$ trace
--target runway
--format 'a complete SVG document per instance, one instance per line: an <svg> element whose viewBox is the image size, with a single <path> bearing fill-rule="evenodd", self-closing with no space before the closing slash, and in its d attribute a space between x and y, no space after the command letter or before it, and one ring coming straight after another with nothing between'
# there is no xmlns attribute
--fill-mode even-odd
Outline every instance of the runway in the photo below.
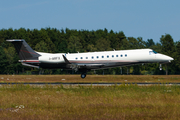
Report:
<svg viewBox="0 0 180 120"><path fill-rule="evenodd" d="M58 82L52 82L54 83L48 82L49 83L41 82L35 83L31 82L27 83L29 82L23 83L18 83L14 82L12 83L0 83L0 86L5 85L19 85L17 84L25 85L38 86L42 86L49 85L56 86L60 85L67 86L108 86L123 85L131 85L146 86L150 86L157 85L164 86L162 85L168 86L175 85L179 86L180 84L180 83L145 83L147 82L143 83L138 82L140 83L131 82L133 83L128 82L124 83L125 82L111 83L97 83L99 82L95 83L97 82L89 83L82 83L84 82L80 83L75 82L77 83L68 83L68 82L66 83L62 82L64 83Z"/></svg>

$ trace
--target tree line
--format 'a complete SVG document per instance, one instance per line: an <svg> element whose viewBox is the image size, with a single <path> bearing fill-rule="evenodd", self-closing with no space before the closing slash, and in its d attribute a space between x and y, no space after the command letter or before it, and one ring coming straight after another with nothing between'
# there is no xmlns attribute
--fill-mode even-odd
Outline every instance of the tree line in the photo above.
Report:
<svg viewBox="0 0 180 120"><path fill-rule="evenodd" d="M100 29L95 31L83 30L71 30L67 28L59 30L55 28L43 28L39 30L37 29L31 29L33 30L23 28L15 29L10 28L8 29L1 29L0 32L0 74L31 74L32 72L37 73L42 70L44 74L77 74L72 71L63 70L59 69L53 70L44 70L22 66L18 61L18 56L13 45L5 41L8 39L25 39L28 44L36 51L42 52L57 53L69 53L86 52L103 51L120 50L135 49L150 48L160 53L173 57L174 59L168 66L168 74L180 74L180 41L174 43L172 36L169 34L162 35L159 42L155 43L152 39L144 40L140 37L136 38L132 37L126 37L123 31L118 32L114 32L113 30L108 31L106 28L104 30ZM128 67L122 67L113 68L102 70L91 71L90 74L165 74L166 70L165 64L160 72L158 63L152 63L154 64L135 65Z"/></svg>

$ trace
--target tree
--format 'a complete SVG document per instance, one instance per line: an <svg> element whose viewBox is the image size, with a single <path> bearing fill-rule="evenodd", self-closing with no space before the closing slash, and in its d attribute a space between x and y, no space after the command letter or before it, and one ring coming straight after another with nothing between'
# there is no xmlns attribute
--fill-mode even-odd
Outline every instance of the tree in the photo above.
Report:
<svg viewBox="0 0 180 120"><path fill-rule="evenodd" d="M177 41L176 50L176 57L177 55L176 60L176 67L177 67L176 71L180 72L180 40L178 43Z"/></svg>
<svg viewBox="0 0 180 120"><path fill-rule="evenodd" d="M176 66L175 67L176 59L177 56L176 55L174 42L171 36L172 35L167 34L164 36L163 34L162 37L161 36L160 41L162 45L162 53L169 56L173 57L175 60L171 62L172 63L168 65L168 70L170 74L174 74L175 73L175 69L174 69Z"/></svg>
<svg viewBox="0 0 180 120"><path fill-rule="evenodd" d="M39 52L49 52L48 49L47 45L44 41L40 41L42 42L37 43L35 47L35 50Z"/></svg>
<svg viewBox="0 0 180 120"><path fill-rule="evenodd" d="M6 68L8 64L7 58L5 53L3 47L0 46L0 74L5 74L7 70Z"/></svg>
<svg viewBox="0 0 180 120"><path fill-rule="evenodd" d="M154 39L148 39L146 43L146 45L149 49L152 45L153 47L155 44L153 40Z"/></svg>
<svg viewBox="0 0 180 120"><path fill-rule="evenodd" d="M77 53L77 51L80 52L84 51L82 49L82 45L79 38L75 36L70 36L70 38L68 40L68 48L69 52L73 53Z"/></svg>
<svg viewBox="0 0 180 120"><path fill-rule="evenodd" d="M6 49L4 49L4 51L6 55L7 61L8 59L9 64L11 64L15 61L13 61L16 54L16 51L14 47L9 47Z"/></svg>
<svg viewBox="0 0 180 120"><path fill-rule="evenodd" d="M137 42L136 38L130 37L128 37L128 41L129 45L128 49L138 49L139 48L138 41Z"/></svg>
<svg viewBox="0 0 180 120"><path fill-rule="evenodd" d="M86 50L88 51L86 52L93 52L97 50L93 44L90 44L88 45Z"/></svg>
<svg viewBox="0 0 180 120"><path fill-rule="evenodd" d="M14 47L8 47L7 49L5 48L4 50L7 60L9 64L8 64L6 69L7 73L14 73L15 66L14 61L14 59L16 55L16 51ZM17 62L17 61L16 60L16 62Z"/></svg>
<svg viewBox="0 0 180 120"><path fill-rule="evenodd" d="M110 41L104 38L101 38L97 40L96 43L95 48L96 46L97 51L107 51L112 50L110 47Z"/></svg>
<svg viewBox="0 0 180 120"><path fill-rule="evenodd" d="M174 42L171 36L172 35L167 34L164 36L163 34L160 39L160 40L162 47L162 52L167 55L172 56L174 54L175 50Z"/></svg>
<svg viewBox="0 0 180 120"><path fill-rule="evenodd" d="M114 48L114 49L119 50L122 48L123 45L123 40L125 40L126 38L125 34L122 31L116 34L116 35L114 35L115 37L114 41L113 41L113 45L115 46L111 48ZM111 41L112 42L112 41ZM112 43L111 44L112 44Z"/></svg>
<svg viewBox="0 0 180 120"><path fill-rule="evenodd" d="M133 65L133 74L138 75L140 75L140 65Z"/></svg>

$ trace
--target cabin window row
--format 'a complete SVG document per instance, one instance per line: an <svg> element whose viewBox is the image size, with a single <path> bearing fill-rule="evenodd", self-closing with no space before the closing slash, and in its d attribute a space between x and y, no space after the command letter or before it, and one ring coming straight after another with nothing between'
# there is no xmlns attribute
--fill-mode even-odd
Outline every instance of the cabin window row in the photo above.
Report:
<svg viewBox="0 0 180 120"><path fill-rule="evenodd" d="M123 57L122 53L121 55L116 55L117 58L118 57ZM116 56L114 55L112 55L112 59L113 58ZM92 56L91 58L94 59L96 57ZM100 58L99 56L96 56L97 59ZM111 56L107 55L107 59L108 58ZM123 55L126 57L127 57L127 54ZM100 57L102 58L106 58L103 56ZM78 58L79 57L74 58L77 60ZM83 59L83 57L80 57L80 59ZM85 59L88 59L88 57L85 57Z"/></svg>

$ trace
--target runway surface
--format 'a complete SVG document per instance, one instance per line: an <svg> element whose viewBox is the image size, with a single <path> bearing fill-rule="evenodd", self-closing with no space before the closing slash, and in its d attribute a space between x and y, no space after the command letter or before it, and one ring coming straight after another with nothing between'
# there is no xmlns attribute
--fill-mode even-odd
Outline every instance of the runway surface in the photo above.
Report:
<svg viewBox="0 0 180 120"><path fill-rule="evenodd" d="M0 83L1 87L3 85L14 85L19 84L28 85L41 86L45 85L43 86L48 85L56 85L71 86L107 86L122 85L122 84L129 85L133 85L144 86L159 85L163 86L163 85L167 86L165 85L175 85L179 86L180 84L180 83L127 83L129 82L125 83L120 83L122 82L116 83L59 83L61 82L52 83L48 82L50 83L39 82L37 83L33 83L29 82L30 83Z"/></svg>

